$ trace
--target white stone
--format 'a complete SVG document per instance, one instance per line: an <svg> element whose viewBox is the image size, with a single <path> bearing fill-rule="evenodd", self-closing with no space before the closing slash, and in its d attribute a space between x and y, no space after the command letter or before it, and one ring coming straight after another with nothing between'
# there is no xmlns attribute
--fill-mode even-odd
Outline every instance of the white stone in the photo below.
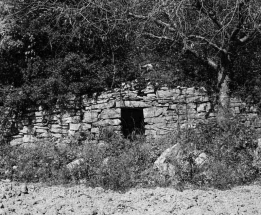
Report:
<svg viewBox="0 0 261 215"><path fill-rule="evenodd" d="M116 107L122 107L120 108L125 107L131 107L136 108L141 107L145 108L146 107L150 107L151 105L146 103L142 101L117 101L116 103Z"/></svg>
<svg viewBox="0 0 261 215"><path fill-rule="evenodd" d="M88 122L86 123L92 122L96 122L98 119L98 112L94 111L88 111L84 113L83 123L84 122Z"/></svg>
<svg viewBox="0 0 261 215"><path fill-rule="evenodd" d="M155 138L157 135L155 130L150 130L146 129L145 132L145 136L147 136Z"/></svg>
<svg viewBox="0 0 261 215"><path fill-rule="evenodd" d="M165 115L167 110L167 108L163 108L154 107L150 108L144 108L143 110L144 118L157 117L161 115Z"/></svg>
<svg viewBox="0 0 261 215"><path fill-rule="evenodd" d="M47 133L48 132L48 128L36 128L36 133Z"/></svg>
<svg viewBox="0 0 261 215"><path fill-rule="evenodd" d="M81 125L82 124L76 124L70 123L69 129L74 131L78 131L80 129Z"/></svg>
<svg viewBox="0 0 261 215"><path fill-rule="evenodd" d="M206 162L207 158L207 157L206 153L200 153L199 155L195 160L196 165L199 166L200 166Z"/></svg>
<svg viewBox="0 0 261 215"><path fill-rule="evenodd" d="M34 142L36 139L34 136L30 135L24 135L23 139L23 143Z"/></svg>
<svg viewBox="0 0 261 215"><path fill-rule="evenodd" d="M22 144L23 142L23 138L17 138L19 139L14 139L10 141L10 145L13 146L17 146Z"/></svg>
<svg viewBox="0 0 261 215"><path fill-rule="evenodd" d="M68 166L66 166L69 171L72 171L78 167L82 164L84 163L84 159L82 158L78 159L77 159L68 164L66 165Z"/></svg>
<svg viewBox="0 0 261 215"><path fill-rule="evenodd" d="M95 134L99 133L99 128L91 128L91 133L97 133Z"/></svg>
<svg viewBox="0 0 261 215"><path fill-rule="evenodd" d="M154 130L156 130L163 127L166 127L166 122L161 122L163 123L150 124L152 125L149 124L145 125L145 129Z"/></svg>
<svg viewBox="0 0 261 215"><path fill-rule="evenodd" d="M90 124L82 123L82 130L85 131L91 129L92 125Z"/></svg>
<svg viewBox="0 0 261 215"><path fill-rule="evenodd" d="M62 127L60 125L52 124L50 130L50 132L55 133L60 133L62 129Z"/></svg>
<svg viewBox="0 0 261 215"><path fill-rule="evenodd" d="M156 95L160 98L165 98L163 99L168 98L174 97L173 96L177 93L175 91L171 90L158 90L156 93Z"/></svg>
<svg viewBox="0 0 261 215"><path fill-rule="evenodd" d="M144 119L144 122L151 124L162 123L175 120L178 118L175 116L165 116L163 117L147 118Z"/></svg>
<svg viewBox="0 0 261 215"><path fill-rule="evenodd" d="M104 109L101 113L99 117L99 118L103 119L107 119L120 118L121 116L121 110L120 108L116 108L114 109Z"/></svg>
<svg viewBox="0 0 261 215"><path fill-rule="evenodd" d="M193 87L191 88L187 88L186 90L186 94L193 95L195 94L195 88Z"/></svg>
<svg viewBox="0 0 261 215"><path fill-rule="evenodd" d="M51 136L58 138L61 138L63 135L59 133L51 133Z"/></svg>
<svg viewBox="0 0 261 215"><path fill-rule="evenodd" d="M205 112L209 110L211 106L212 105L208 102L209 103L204 103L198 104L197 108L197 112Z"/></svg>
<svg viewBox="0 0 261 215"><path fill-rule="evenodd" d="M116 126L121 124L121 120L119 119L104 119L106 120L101 120L92 124L95 126L104 126L111 125Z"/></svg>
<svg viewBox="0 0 261 215"><path fill-rule="evenodd" d="M153 168L159 170L160 173L164 175L175 176L176 172L176 167L172 164L168 162L171 161L177 161L181 159L182 152L181 147L182 146L178 143L165 150L157 159L154 163L154 164Z"/></svg>

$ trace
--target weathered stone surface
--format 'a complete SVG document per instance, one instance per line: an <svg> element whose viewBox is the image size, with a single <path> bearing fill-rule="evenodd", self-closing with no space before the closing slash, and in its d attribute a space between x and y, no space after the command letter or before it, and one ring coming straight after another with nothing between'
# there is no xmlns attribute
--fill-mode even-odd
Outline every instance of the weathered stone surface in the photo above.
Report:
<svg viewBox="0 0 261 215"><path fill-rule="evenodd" d="M79 123L81 121L81 117L79 116L68 116L70 117L65 117L60 120L61 123Z"/></svg>
<svg viewBox="0 0 261 215"><path fill-rule="evenodd" d="M154 137L152 138L156 137L156 131L154 130L145 130L145 135L150 137Z"/></svg>
<svg viewBox="0 0 261 215"><path fill-rule="evenodd" d="M211 106L209 102L207 103L202 103L197 105L197 112L201 113L199 112L205 112L209 110Z"/></svg>
<svg viewBox="0 0 261 215"><path fill-rule="evenodd" d="M44 116L46 114L42 111L37 111L36 113L35 111L35 116L38 117Z"/></svg>
<svg viewBox="0 0 261 215"><path fill-rule="evenodd" d="M94 111L88 111L84 113L83 122L88 122L86 123L92 122L96 122L98 119L98 112Z"/></svg>
<svg viewBox="0 0 261 215"><path fill-rule="evenodd" d="M158 130L159 128L166 127L166 122L161 122L163 123L149 124L145 125L145 129L154 130Z"/></svg>
<svg viewBox="0 0 261 215"><path fill-rule="evenodd" d="M20 138L16 138L10 141L10 145L13 146L17 146L23 144L23 138L22 137Z"/></svg>
<svg viewBox="0 0 261 215"><path fill-rule="evenodd" d="M60 133L51 133L51 136L58 138L61 138L63 135Z"/></svg>
<svg viewBox="0 0 261 215"><path fill-rule="evenodd" d="M130 107L137 108L142 107L140 108L150 107L150 104L146 103L142 101L117 101L116 103L116 107Z"/></svg>
<svg viewBox="0 0 261 215"><path fill-rule="evenodd" d="M36 141L36 138L34 136L30 135L24 135L23 139L23 143L32 142Z"/></svg>
<svg viewBox="0 0 261 215"><path fill-rule="evenodd" d="M196 91L195 93L195 88L193 87L191 88L187 88L186 90L186 94L191 95L195 95Z"/></svg>
<svg viewBox="0 0 261 215"><path fill-rule="evenodd" d="M53 133L60 133L62 129L63 128L59 125L53 124L52 126L51 124L50 131Z"/></svg>
<svg viewBox="0 0 261 215"><path fill-rule="evenodd" d="M78 159L77 159L68 164L66 165L68 166L66 166L69 171L72 171L77 168L82 164L84 163L84 159L82 158Z"/></svg>
<svg viewBox="0 0 261 215"><path fill-rule="evenodd" d="M104 119L106 120L101 120L97 122L93 123L93 125L98 127L99 126L104 126L111 125L116 126L121 124L121 120L119 119Z"/></svg>
<svg viewBox="0 0 261 215"><path fill-rule="evenodd" d="M208 157L207 157L206 153L202 152L202 154L201 152L195 160L195 164L198 166L201 166L202 165L206 162Z"/></svg>
<svg viewBox="0 0 261 215"><path fill-rule="evenodd" d="M173 91L171 90L158 90L156 93L157 97L160 98L171 98L175 95L177 94Z"/></svg>
<svg viewBox="0 0 261 215"><path fill-rule="evenodd" d="M36 133L47 133L49 129L46 127L41 127L43 128L38 127L37 129L36 127Z"/></svg>
<svg viewBox="0 0 261 215"><path fill-rule="evenodd" d="M107 119L120 118L121 116L121 109L119 108L115 108L113 109L104 109L101 113L99 117L99 118L103 119Z"/></svg>
<svg viewBox="0 0 261 215"><path fill-rule="evenodd" d="M157 117L161 115L165 115L167 110L167 108L163 108L154 107L150 108L144 108L143 110L144 118Z"/></svg>
<svg viewBox="0 0 261 215"><path fill-rule="evenodd" d="M80 129L81 125L82 124L76 123L78 124L70 123L69 129L74 131L78 131Z"/></svg>
<svg viewBox="0 0 261 215"><path fill-rule="evenodd" d="M91 128L91 133L97 133L95 134L99 133L99 128L95 127L93 128Z"/></svg>
<svg viewBox="0 0 261 215"><path fill-rule="evenodd" d="M148 123L152 123L154 124L159 123L163 123L167 121L171 121L172 119L176 119L176 117L168 116L164 116L166 117L160 117L150 118L146 118L145 117L144 122Z"/></svg>
<svg viewBox="0 0 261 215"><path fill-rule="evenodd" d="M82 123L82 130L85 131L91 129L92 125L91 127L91 124Z"/></svg>
<svg viewBox="0 0 261 215"><path fill-rule="evenodd" d="M177 169L175 166L173 161L177 161L177 162L182 159L182 152L181 145L179 142L171 147L165 150L157 159L154 163L154 164L153 168L158 170L161 174L171 176L175 176Z"/></svg>

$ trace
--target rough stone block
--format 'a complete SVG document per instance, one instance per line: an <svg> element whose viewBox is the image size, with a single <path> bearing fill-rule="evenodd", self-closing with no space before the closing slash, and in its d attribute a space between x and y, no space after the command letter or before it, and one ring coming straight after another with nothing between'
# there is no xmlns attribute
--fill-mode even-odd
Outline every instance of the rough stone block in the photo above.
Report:
<svg viewBox="0 0 261 215"><path fill-rule="evenodd" d="M88 111L84 113L83 122L88 122L86 123L95 122L98 120L98 112L94 111Z"/></svg>
<svg viewBox="0 0 261 215"><path fill-rule="evenodd" d="M91 130L91 134L92 133L98 134L99 132L99 128L92 128Z"/></svg>
<svg viewBox="0 0 261 215"><path fill-rule="evenodd" d="M208 102L209 103L202 103L197 105L197 112L200 112L198 113L203 112L209 111L209 110L211 106L212 105Z"/></svg>
<svg viewBox="0 0 261 215"><path fill-rule="evenodd" d="M23 138L22 137L20 138L16 138L10 141L10 145L13 146L17 146L23 144Z"/></svg>
<svg viewBox="0 0 261 215"><path fill-rule="evenodd" d="M146 118L145 117L144 122L151 124L162 123L173 120L174 118L174 120L177 118L170 116L166 116L164 117L160 117L150 118Z"/></svg>
<svg viewBox="0 0 261 215"><path fill-rule="evenodd" d="M187 101L186 102L186 97L183 95L175 95L174 97L173 95L172 102L175 103L186 103Z"/></svg>
<svg viewBox="0 0 261 215"><path fill-rule="evenodd" d="M70 123L69 129L74 131L78 131L80 128L81 124L78 124Z"/></svg>
<svg viewBox="0 0 261 215"><path fill-rule="evenodd" d="M36 133L47 133L48 132L48 128L43 128L45 127L41 128L36 128Z"/></svg>
<svg viewBox="0 0 261 215"><path fill-rule="evenodd" d="M44 117L36 117L35 119L35 123L42 123L44 121Z"/></svg>
<svg viewBox="0 0 261 215"><path fill-rule="evenodd" d="M193 102L197 103L202 101L202 98L198 96L194 96L190 97L187 97L186 100L187 103L192 103Z"/></svg>
<svg viewBox="0 0 261 215"><path fill-rule="evenodd" d="M91 129L92 125L90 124L83 123L81 124L82 128L83 131L87 131L87 130Z"/></svg>
<svg viewBox="0 0 261 215"><path fill-rule="evenodd" d="M157 117L161 115L165 115L167 110L167 108L163 108L154 107L150 108L144 108L143 110L144 118Z"/></svg>
<svg viewBox="0 0 261 215"><path fill-rule="evenodd" d="M63 135L60 133L51 133L50 135L57 138L61 138Z"/></svg>
<svg viewBox="0 0 261 215"><path fill-rule="evenodd" d="M99 117L99 118L104 119L108 119L112 118L110 119L116 118L120 118L121 116L121 109L119 108L116 108L112 109L104 109L101 113Z"/></svg>
<svg viewBox="0 0 261 215"><path fill-rule="evenodd" d="M62 129L63 128L59 125L53 124L52 126L51 124L50 131L50 132L55 133L60 133Z"/></svg>
<svg viewBox="0 0 261 215"><path fill-rule="evenodd" d="M152 137L156 137L157 135L155 130L145 130L145 135L148 136Z"/></svg>
<svg viewBox="0 0 261 215"><path fill-rule="evenodd" d="M32 142L36 140L36 138L34 136L30 135L24 135L23 139L23 143Z"/></svg>
<svg viewBox="0 0 261 215"><path fill-rule="evenodd" d="M117 101L116 103L116 107L121 108L126 107L139 108L139 107L141 108L150 107L151 105L142 101Z"/></svg>
<svg viewBox="0 0 261 215"><path fill-rule="evenodd" d="M106 120L101 120L92 124L95 126L106 126L111 125L116 126L121 124L121 120L119 119L104 119Z"/></svg>
<svg viewBox="0 0 261 215"><path fill-rule="evenodd" d="M193 87L191 88L187 88L186 90L186 94L191 95L195 95L195 88Z"/></svg>
<svg viewBox="0 0 261 215"><path fill-rule="evenodd" d="M28 134L30 129L29 130L28 126L24 126L22 130L19 131L19 132L24 134Z"/></svg>
<svg viewBox="0 0 261 215"><path fill-rule="evenodd" d="M156 130L163 127L166 127L166 122L161 122L163 123L149 124L145 125L145 129L152 130Z"/></svg>
<svg viewBox="0 0 261 215"><path fill-rule="evenodd" d="M35 116L38 117L44 116L45 115L43 111L37 111L36 113L35 111Z"/></svg>

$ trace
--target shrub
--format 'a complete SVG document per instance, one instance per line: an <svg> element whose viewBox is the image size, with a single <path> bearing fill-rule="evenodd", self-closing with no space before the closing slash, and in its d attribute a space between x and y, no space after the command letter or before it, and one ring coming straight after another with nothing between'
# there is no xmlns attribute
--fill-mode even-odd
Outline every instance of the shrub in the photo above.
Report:
<svg viewBox="0 0 261 215"><path fill-rule="evenodd" d="M244 125L244 119L236 117L230 121L227 131L217 125L216 121L199 124L196 130L192 130L190 129L185 132L181 136L179 141L183 144L184 154L184 160L191 164L191 168L181 167L182 171L180 173L181 180L197 185L212 186L218 188L226 188L233 186L247 183L253 181L259 174L259 170L254 164L254 151L257 145L256 142L257 138L256 133L253 127ZM203 152L207 154L208 158L207 162L202 166L195 165L195 159L198 154L197 152Z"/></svg>

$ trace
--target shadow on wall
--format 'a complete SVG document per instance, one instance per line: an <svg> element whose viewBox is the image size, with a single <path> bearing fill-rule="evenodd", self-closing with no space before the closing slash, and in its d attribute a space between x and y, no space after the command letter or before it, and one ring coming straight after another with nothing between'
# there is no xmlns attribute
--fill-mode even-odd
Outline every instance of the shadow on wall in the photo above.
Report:
<svg viewBox="0 0 261 215"><path fill-rule="evenodd" d="M121 117L122 129L122 133L126 139L127 138L128 138L135 134L143 135L145 132L144 122L144 118L143 109L141 108L122 108L121 111Z"/></svg>

